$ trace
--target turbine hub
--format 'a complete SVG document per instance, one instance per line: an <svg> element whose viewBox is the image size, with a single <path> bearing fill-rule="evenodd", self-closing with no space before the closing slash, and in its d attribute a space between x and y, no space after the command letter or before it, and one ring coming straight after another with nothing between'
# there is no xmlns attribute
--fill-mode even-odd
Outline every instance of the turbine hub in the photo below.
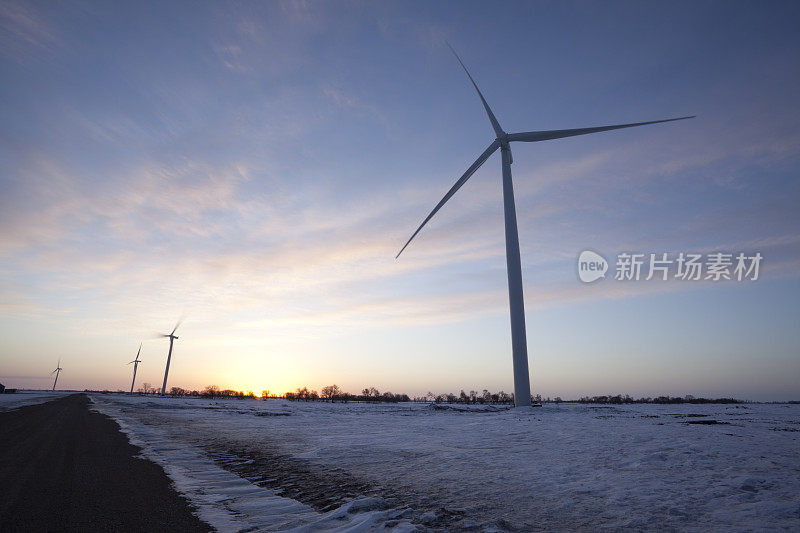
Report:
<svg viewBox="0 0 800 533"><path fill-rule="evenodd" d="M501 151L508 153L509 159L509 163L513 165L513 156L510 147L510 143L508 139L508 135L505 133L503 133L502 136L498 136L497 139L500 144Z"/></svg>

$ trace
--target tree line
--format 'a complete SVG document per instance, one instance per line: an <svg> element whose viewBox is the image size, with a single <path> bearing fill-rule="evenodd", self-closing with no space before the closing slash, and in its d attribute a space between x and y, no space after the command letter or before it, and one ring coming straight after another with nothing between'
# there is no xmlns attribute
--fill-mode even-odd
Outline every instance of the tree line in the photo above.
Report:
<svg viewBox="0 0 800 533"><path fill-rule="evenodd" d="M646 397L635 399L626 394L626 395L582 397L578 400L578 403L611 404L729 404L744 403L743 401L732 398L717 398L713 399L707 398L700 398L689 395L682 397L659 396L654 398Z"/></svg>
<svg viewBox="0 0 800 533"><path fill-rule="evenodd" d="M407 402L442 403L485 404L514 404L514 395L502 391L495 393L484 390L480 393L474 390L467 393L462 389L458 395L451 393L435 394L429 391L426 395L412 397L404 393L381 392L375 387L363 388L360 394L354 394L342 391L340 387L334 384L323 388L319 394L316 390L310 390L306 387L299 388L294 392L286 392L282 398L298 401L333 401L347 402L351 401L368 402L384 402L388 403ZM532 401L542 401L541 396L532 397Z"/></svg>
<svg viewBox="0 0 800 533"><path fill-rule="evenodd" d="M310 390L306 387L299 388L294 392L286 392L283 397L288 400L301 401L311 401L348 402L352 401L369 402L386 402L390 403L407 402L412 401L408 395L403 393L397 394L388 391L382 393L374 387L364 388L359 395L343 391L338 385L334 384L322 388L320 394L315 390Z"/></svg>
<svg viewBox="0 0 800 533"><path fill-rule="evenodd" d="M321 392L305 387L298 388L293 392L287 392L282 395L277 395L268 390L262 391L261 399L280 398L295 401L357 402L387 403L410 402L463 404L514 404L514 394L501 391L494 393L485 389L480 392L473 390L466 392L462 389L459 394L449 393L435 394L429 391L426 395L412 397L404 393L381 392L375 387L364 388L359 395L343 391L337 384L322 387ZM681 397L666 396L634 398L627 394L584 396L576 400L567 400L571 402L585 404L610 404L614 405L631 404L735 404L743 401L732 398L705 398L688 395ZM253 391L239 391L228 389L221 389L215 385L209 385L200 391L173 387L169 391L170 396L181 397L253 399L257 397ZM545 398L538 394L530 397L533 403L564 403L561 397ZM161 391L146 382L136 391L140 394L156 394Z"/></svg>
<svg viewBox="0 0 800 533"><path fill-rule="evenodd" d="M170 388L168 395L175 397L190 397L213 398L223 398L254 399L257 397L253 391L239 391L228 389L221 390L217 385L209 385L200 391L185 389L175 386ZM161 390L154 387L149 383L145 382L136 392L140 394L158 394Z"/></svg>

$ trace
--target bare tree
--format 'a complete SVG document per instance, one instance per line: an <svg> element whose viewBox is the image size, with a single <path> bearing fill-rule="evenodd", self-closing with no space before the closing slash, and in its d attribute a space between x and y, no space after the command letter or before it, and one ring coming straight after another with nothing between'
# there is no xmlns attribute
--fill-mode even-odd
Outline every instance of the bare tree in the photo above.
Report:
<svg viewBox="0 0 800 533"><path fill-rule="evenodd" d="M340 395L341 391L337 384L327 386L322 389L322 397L331 401L332 402Z"/></svg>
<svg viewBox="0 0 800 533"><path fill-rule="evenodd" d="M219 387L215 385L207 385L201 393L202 396L207 397L214 398L219 396L220 392Z"/></svg>

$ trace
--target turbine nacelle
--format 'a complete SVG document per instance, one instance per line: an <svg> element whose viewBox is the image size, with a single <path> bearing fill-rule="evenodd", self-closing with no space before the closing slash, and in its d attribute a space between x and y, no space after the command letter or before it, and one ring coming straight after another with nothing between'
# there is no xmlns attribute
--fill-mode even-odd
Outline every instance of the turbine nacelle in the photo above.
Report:
<svg viewBox="0 0 800 533"><path fill-rule="evenodd" d="M180 338L174 334L183 321L182 317L176 324L171 333L167 334L156 333L155 336L157 338L170 338L173 340Z"/></svg>
<svg viewBox="0 0 800 533"><path fill-rule="evenodd" d="M497 137L496 141L500 144L500 148L502 152L507 152L509 157L509 164L513 164L513 156L512 152L510 148L510 139L508 134L504 133L502 135Z"/></svg>

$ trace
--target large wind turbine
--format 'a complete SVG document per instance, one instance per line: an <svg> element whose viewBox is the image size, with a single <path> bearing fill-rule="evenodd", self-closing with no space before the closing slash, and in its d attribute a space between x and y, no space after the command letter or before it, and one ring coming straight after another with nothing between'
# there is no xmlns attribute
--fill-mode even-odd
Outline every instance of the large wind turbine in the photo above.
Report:
<svg viewBox="0 0 800 533"><path fill-rule="evenodd" d="M494 131L496 138L450 189L419 226L396 256L398 257L425 225L491 155L499 148L501 152L505 222L506 255L511 325L515 403L517 407L530 405L530 387L522 280L518 233L511 170L513 160L509 144L514 141L527 142L536 142L625 128L693 118L689 116L644 122L574 129L507 133L503 130L476 83L456 52L448 43L448 45L465 72L476 91L480 99Z"/></svg>
<svg viewBox="0 0 800 533"><path fill-rule="evenodd" d="M50 373L55 375L54 383L52 389L54 392L58 378L62 369L60 366L60 357L57 366L55 370Z"/></svg>
<svg viewBox="0 0 800 533"><path fill-rule="evenodd" d="M139 359L142 344L140 342L140 346L135 359L127 364L131 365L129 364L134 364L133 371L133 376L131 388L130 393L131 394L133 393L136 374L138 366L138 365L141 361Z"/></svg>
<svg viewBox="0 0 800 533"><path fill-rule="evenodd" d="M170 334L164 334L160 336L164 337L168 337L170 340L170 344L166 366L164 379L161 392L161 396L165 395L168 375L170 365L171 355L173 347L173 342L179 338L174 335L175 332L181 323L181 320L179 320Z"/></svg>

